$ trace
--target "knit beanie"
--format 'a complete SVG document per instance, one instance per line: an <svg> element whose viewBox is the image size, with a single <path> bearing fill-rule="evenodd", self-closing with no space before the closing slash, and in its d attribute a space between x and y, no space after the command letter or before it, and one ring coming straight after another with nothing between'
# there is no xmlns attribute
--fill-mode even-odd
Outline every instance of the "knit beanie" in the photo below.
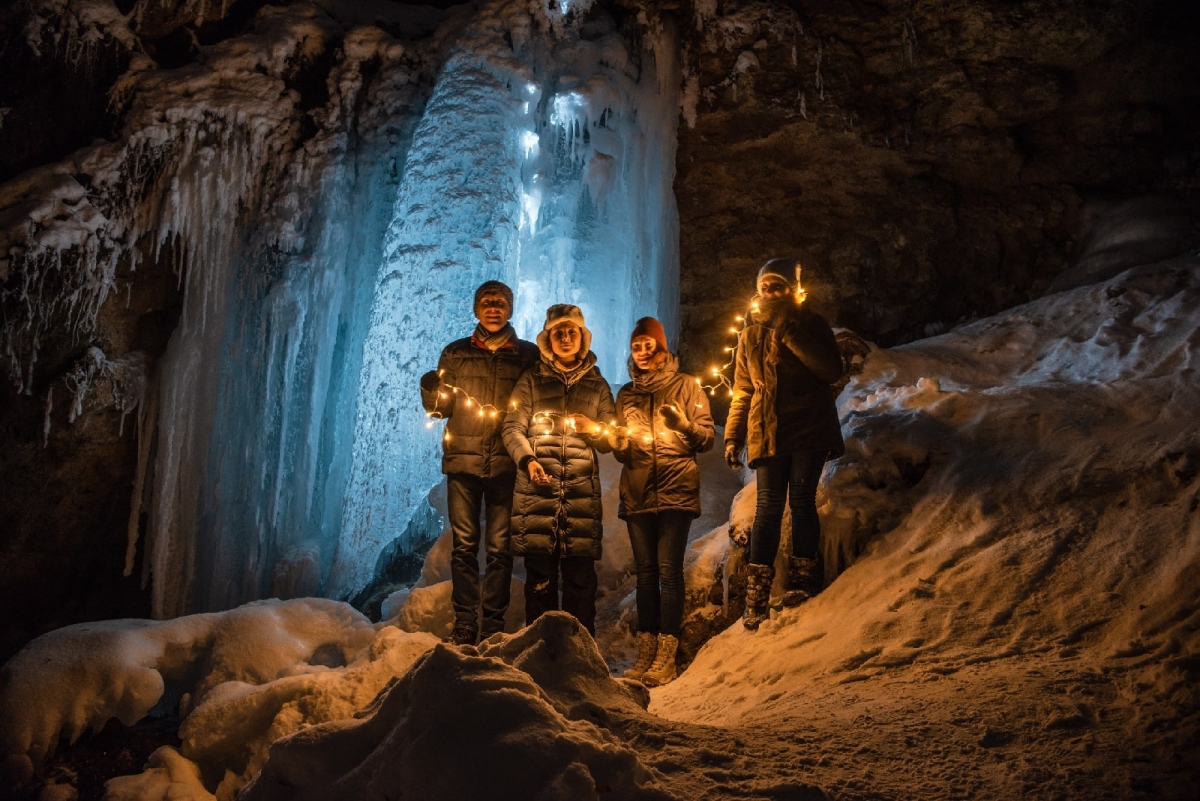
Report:
<svg viewBox="0 0 1200 801"><path fill-rule="evenodd" d="M789 288L793 288L795 284L795 269L798 264L798 260L791 258L773 258L764 263L760 269L756 281L756 287L760 287L766 277L773 277L782 280Z"/></svg>
<svg viewBox="0 0 1200 801"><path fill-rule="evenodd" d="M507 301L511 310L513 307L514 298L511 288L502 282L497 280L488 280L483 283L476 289L474 297L474 307L478 307L482 297L488 294L501 294Z"/></svg>
<svg viewBox="0 0 1200 801"><path fill-rule="evenodd" d="M585 323L583 312L578 306L570 304L556 304L549 307L546 312L546 319L543 330L537 337L537 343L545 355L552 352L549 343L549 331L554 328L565 323L573 323L581 329L581 349L579 353L581 359L590 351L592 335Z"/></svg>
<svg viewBox="0 0 1200 801"><path fill-rule="evenodd" d="M635 323L635 327L630 336L630 341L640 336L646 336L655 340L658 352L669 352L665 331L661 323L656 318L647 316L640 319Z"/></svg>

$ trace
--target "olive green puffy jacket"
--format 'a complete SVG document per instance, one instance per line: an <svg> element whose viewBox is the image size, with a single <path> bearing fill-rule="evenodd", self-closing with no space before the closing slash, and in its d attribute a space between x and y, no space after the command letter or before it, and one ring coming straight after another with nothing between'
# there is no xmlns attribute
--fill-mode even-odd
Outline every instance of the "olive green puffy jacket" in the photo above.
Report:
<svg viewBox="0 0 1200 801"><path fill-rule="evenodd" d="M830 458L842 455L844 448L832 385L841 377L842 360L832 329L822 317L802 306L789 311L779 328L778 344L771 343L774 329L766 323L748 325L739 335L730 409L726 424L725 441L745 446L749 465L753 468L761 458L810 451L827 451ZM778 349L778 363L773 363L769 356L773 349Z"/></svg>

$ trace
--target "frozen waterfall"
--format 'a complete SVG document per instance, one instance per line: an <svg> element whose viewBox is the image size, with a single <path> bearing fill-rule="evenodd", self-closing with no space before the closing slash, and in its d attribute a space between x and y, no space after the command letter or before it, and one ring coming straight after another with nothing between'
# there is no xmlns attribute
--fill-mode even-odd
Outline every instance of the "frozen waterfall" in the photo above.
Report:
<svg viewBox="0 0 1200 801"><path fill-rule="evenodd" d="M352 467L341 536L326 595L347 595L370 581L379 553L402 532L430 489L440 480L440 427L430 427L419 406L415 384L420 374L435 367L441 346L473 329L472 292L484 279L501 279L515 288L514 327L529 340L541 329L545 308L552 303L575 302L585 313L603 374L614 384L625 381L626 338L636 318L652 313L677 330L678 278L677 219L672 191L679 82L675 39L669 28L642 29L634 44L623 38L607 15L567 14L526 3L494 3L481 14L450 56L416 133L385 244L384 265L376 290L364 352Z"/></svg>
<svg viewBox="0 0 1200 801"><path fill-rule="evenodd" d="M485 279L500 278L515 289L518 334L532 339L550 303L577 302L587 315L604 376L622 383L627 335L637 317L652 313L677 330L678 228L672 189L680 75L674 29L649 13L617 23L588 0L492 0L467 20L451 15L443 38L399 42L381 26L343 22L310 3L269 8L256 16L253 31L205 49L202 61L171 69L135 53L113 96L122 113L122 134L6 184L0 194L0 241L21 294L6 296L4 313L17 321L0 340L0 357L12 380L32 394L34 366L45 332L70 330L90 360L75 372L116 376L114 364L151 366L129 381L138 402L138 473L134 481L126 571L141 567L156 617L223 609L263 597L351 596L370 583L384 549L415 547L403 536L412 517L428 518L427 494L439 480L439 427L426 427L417 392L418 375L435 366L441 346L472 331L472 289ZM109 347L98 322L100 309L126 301L140 263L178 272L182 315L161 357ZM137 43L124 18L111 17L97 33ZM299 69L312 69L324 88L296 90ZM89 383L75 383L72 402L80 409Z"/></svg>

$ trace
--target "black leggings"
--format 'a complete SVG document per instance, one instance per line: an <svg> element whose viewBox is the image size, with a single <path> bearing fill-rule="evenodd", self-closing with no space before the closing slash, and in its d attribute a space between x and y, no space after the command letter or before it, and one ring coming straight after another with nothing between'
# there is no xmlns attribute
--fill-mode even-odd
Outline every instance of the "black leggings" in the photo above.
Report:
<svg viewBox="0 0 1200 801"><path fill-rule="evenodd" d="M797 557L816 558L819 549L820 525L815 503L816 491L828 451L805 451L798 453L760 459L756 465L757 479L757 503L750 544L750 562L754 564L769 565L774 563L779 545L784 504L786 499L792 514L792 554Z"/></svg>

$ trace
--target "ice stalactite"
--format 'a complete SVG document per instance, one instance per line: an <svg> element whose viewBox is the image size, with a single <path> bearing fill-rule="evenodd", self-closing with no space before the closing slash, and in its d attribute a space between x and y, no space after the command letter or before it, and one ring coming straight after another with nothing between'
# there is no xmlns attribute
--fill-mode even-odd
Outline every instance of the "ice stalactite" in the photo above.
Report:
<svg viewBox="0 0 1200 801"><path fill-rule="evenodd" d="M242 174L271 190L270 197L251 197L245 206L263 209L250 234L233 236L246 225L207 225L182 241L236 249L215 259L203 283L188 285L185 315L163 361L148 542L155 614L162 616L229 607L259 598L320 595L339 538L366 316L378 269L381 242L397 174L402 171L413 114L420 111L421 96L403 80L383 87L378 96L365 98L360 62L378 57L395 61L403 50L389 47L381 30L351 33L343 44L346 56L328 82L337 88L321 118L326 127L285 160L271 155L296 147L286 138L245 149ZM210 192L193 180L189 190L217 197L235 195L226 189ZM230 148L229 136L215 140Z"/></svg>
<svg viewBox="0 0 1200 801"><path fill-rule="evenodd" d="M568 301L584 308L603 373L613 384L624 381L627 336L638 316L656 315L674 332L678 325L678 225L672 189L680 75L674 29L653 17L620 32L606 13L575 2L564 14L561 4L499 0L482 9L449 58L413 142L409 166L397 198L365 349L352 475L339 550L326 593L349 595L368 583L382 549L399 538L439 477L440 427L428 428L415 390L419 375L435 366L441 346L473 329L472 292L481 281L496 278L516 289L514 328L529 340L541 329L546 306Z"/></svg>

